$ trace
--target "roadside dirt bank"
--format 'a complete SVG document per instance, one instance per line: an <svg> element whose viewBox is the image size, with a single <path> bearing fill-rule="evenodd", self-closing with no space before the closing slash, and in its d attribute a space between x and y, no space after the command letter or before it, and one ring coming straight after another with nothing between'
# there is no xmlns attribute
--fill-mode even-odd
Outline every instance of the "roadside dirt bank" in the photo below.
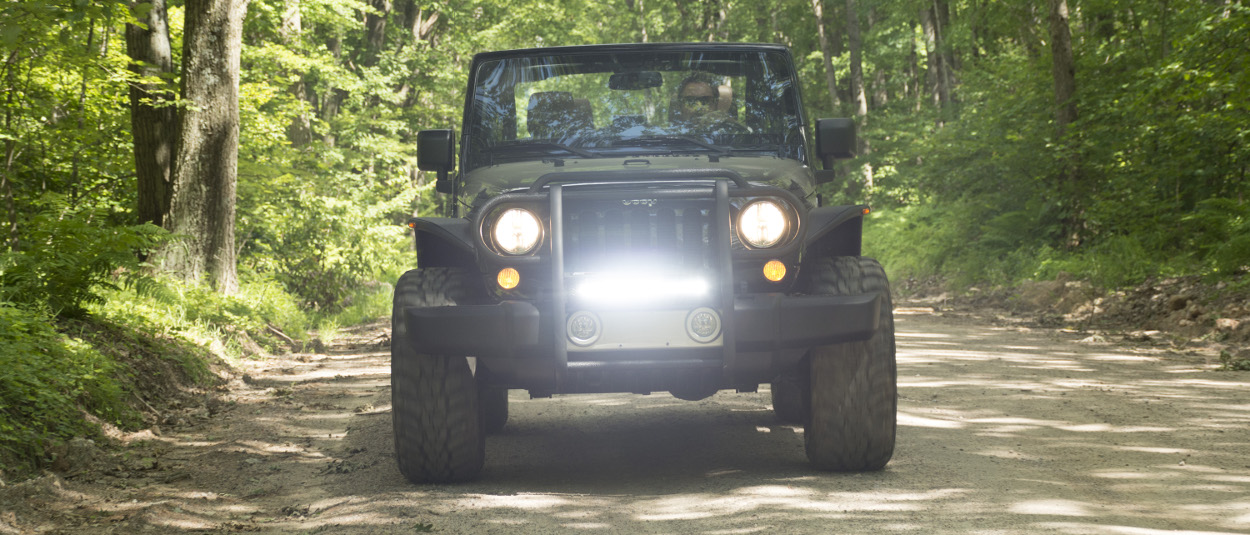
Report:
<svg viewBox="0 0 1250 535"><path fill-rule="evenodd" d="M701 402L683 402L666 394L574 396L531 400L521 391L512 392L512 416L504 433L489 438L487 467L477 483L448 486L416 486L403 481L391 459L388 359L383 325L344 339L326 352L253 361L218 396L170 410L160 428L124 437L128 445L115 453L80 442L61 469L34 480L0 487L0 534L201 533L585 533L1010 533L1136 534L1250 532L1250 372L1218 372L1219 350L1157 338L1133 339L1038 327L913 305L897 309L900 389L898 446L886 470L870 474L814 473L805 465L801 428L779 424L771 413L766 390L753 394L722 393Z"/></svg>

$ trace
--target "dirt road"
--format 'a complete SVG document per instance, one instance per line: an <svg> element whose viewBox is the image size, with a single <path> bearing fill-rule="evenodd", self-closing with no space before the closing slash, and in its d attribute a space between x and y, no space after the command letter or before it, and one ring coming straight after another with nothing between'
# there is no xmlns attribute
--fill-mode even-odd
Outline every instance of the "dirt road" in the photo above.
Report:
<svg viewBox="0 0 1250 535"><path fill-rule="evenodd" d="M964 318L936 317L923 309L897 311L900 396L898 446L893 460L884 472L856 475L813 473L805 465L801 429L776 423L766 394L722 394L695 404L658 394L578 396L531 400L521 391L512 392L512 416L504 433L488 439L488 460L480 482L453 486L414 486L403 481L391 459L388 357L385 347L283 357L250 370L248 381L234 383L225 403L184 409L159 436L137 435L127 456L101 467L0 488L0 533L587 533L1030 533L1119 534L1250 532L1250 372L1213 372L1211 358L1148 343L1107 342L1087 334L998 326Z"/></svg>

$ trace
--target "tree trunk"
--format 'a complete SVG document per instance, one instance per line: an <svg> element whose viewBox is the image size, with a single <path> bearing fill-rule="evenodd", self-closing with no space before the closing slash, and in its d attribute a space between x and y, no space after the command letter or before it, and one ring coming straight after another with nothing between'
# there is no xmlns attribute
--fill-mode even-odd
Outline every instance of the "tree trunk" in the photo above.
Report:
<svg viewBox="0 0 1250 535"><path fill-rule="evenodd" d="M237 290L234 230L239 130L238 92L242 27L248 0L187 0L185 6L182 98L190 104L181 117L174 171L173 195L167 228L185 239L165 247L160 260L164 269L192 282L207 278L217 291L228 294Z"/></svg>
<svg viewBox="0 0 1250 535"><path fill-rule="evenodd" d="M1075 73L1075 68L1066 0L1048 0L1049 10L1049 27L1051 40L1052 64L1052 75L1054 80L1056 125L1060 136L1065 134L1068 126L1077 119Z"/></svg>
<svg viewBox="0 0 1250 535"><path fill-rule="evenodd" d="M841 107L840 100L838 96L836 76L832 62L833 53L830 41L826 34L826 25L823 13L822 0L810 0L817 24L818 36L822 54L828 92L830 96L832 114L838 114Z"/></svg>
<svg viewBox="0 0 1250 535"><path fill-rule="evenodd" d="M706 28L707 35L706 42L714 42L718 38L722 41L728 40L728 36L724 29L725 24L727 20L727 12L728 8L724 0L712 0L707 4L708 14Z"/></svg>
<svg viewBox="0 0 1250 535"><path fill-rule="evenodd" d="M951 26L950 6L948 0L934 0L934 5L937 24L936 24L938 48L941 52L941 57L943 64L944 83L951 94L951 102L954 102L954 88L957 83L955 74L959 66L959 60L947 35Z"/></svg>
<svg viewBox="0 0 1250 535"><path fill-rule="evenodd" d="M948 16L943 14L945 10L945 4L935 0L929 10L932 29L932 52L935 56L936 72L935 70L937 92L943 111L949 111L953 102L952 93L953 80L952 75L952 64L947 44L944 39Z"/></svg>
<svg viewBox="0 0 1250 535"><path fill-rule="evenodd" d="M641 36L641 43L647 43L649 39L646 21L646 13L644 5L644 0L637 0L637 10L639 21Z"/></svg>
<svg viewBox="0 0 1250 535"><path fill-rule="evenodd" d="M889 102L889 81L885 69L878 67L874 70L873 77L871 107L878 109L886 107Z"/></svg>
<svg viewBox="0 0 1250 535"><path fill-rule="evenodd" d="M856 0L846 0L846 25L848 41L848 47L850 54L850 68L851 98L853 103L855 115L860 118L860 127L864 126L867 114L867 100L865 91L862 61L862 41Z"/></svg>
<svg viewBox="0 0 1250 535"><path fill-rule="evenodd" d="M422 8L419 8L410 0L404 5L404 26L410 34L415 46L420 47L421 43L431 39L433 30L441 15L437 10L427 16ZM412 106L416 102L415 98L419 91L412 91L412 80L418 79L421 73L418 67L413 69L409 77L404 81L396 92L396 100L400 101L405 108Z"/></svg>
<svg viewBox="0 0 1250 535"><path fill-rule="evenodd" d="M283 13L280 30L281 41L288 46L298 43L303 31L300 0L284 0ZM306 111L301 111L298 115L292 118L292 122L287 128L287 135L293 147L303 147L310 143L312 138L311 119ZM291 93L299 102L307 104L309 102L307 86L303 79L293 83L289 89Z"/></svg>
<svg viewBox="0 0 1250 535"><path fill-rule="evenodd" d="M0 190L3 194L7 219L6 223L7 231L4 240L11 251L17 250L19 244L18 238L17 215L11 178L13 174L12 170L13 164L20 152L17 147L17 142L14 136L6 136L4 141L5 149L5 157L3 173L0 177ZM6 81L6 101L4 123L4 131L13 132L14 93L16 93L16 71L20 56L16 50L6 60L4 73Z"/></svg>
<svg viewBox="0 0 1250 535"><path fill-rule="evenodd" d="M859 128L866 128L868 121L868 111L862 62L863 48L859 16L856 0L846 0L846 18L847 40L850 58L850 70L851 92L855 115ZM873 167L865 160L861 160L861 168L864 179L865 191L871 192L873 188ZM861 154L868 154L870 150L867 139L861 136L857 136Z"/></svg>
<svg viewBox="0 0 1250 535"><path fill-rule="evenodd" d="M1067 214L1063 220L1068 248L1075 248L1082 242L1083 222L1083 195L1078 191L1079 177L1079 163L1070 143L1066 138L1069 128L1078 118L1076 102L1075 66L1066 0L1048 0L1049 14L1049 28L1052 58L1052 73L1054 81L1056 134L1062 151L1059 156L1063 161L1063 169L1058 181L1059 198L1064 200Z"/></svg>
<svg viewBox="0 0 1250 535"><path fill-rule="evenodd" d="M914 111L921 111L923 102L924 84L920 71L917 49L920 45L914 37L910 41L910 49L908 59L907 72L908 80L904 87L905 87L906 96L914 101ZM913 30L913 36L916 23L913 21L909 23L909 30Z"/></svg>
<svg viewBox="0 0 1250 535"><path fill-rule="evenodd" d="M381 51L385 44L385 37L387 20L393 7L390 0L369 0L369 5L380 13L376 14L370 12L365 15L366 40L360 65L371 67L376 65Z"/></svg>
<svg viewBox="0 0 1250 535"><path fill-rule="evenodd" d="M937 46L936 22L931 5L920 9L920 21L922 28L926 53L926 89L929 94L934 108L940 110L945 102L942 100L940 62Z"/></svg>
<svg viewBox="0 0 1250 535"><path fill-rule="evenodd" d="M174 105L173 88L166 77L164 82L131 84L129 91L133 139L133 148L137 179L139 220L163 227L170 208L174 144L177 128L177 110ZM125 34L128 55L132 61L130 69L137 74L146 78L171 76L174 72L168 26L168 18L165 0L147 0L151 7L144 20L147 29L127 23Z"/></svg>

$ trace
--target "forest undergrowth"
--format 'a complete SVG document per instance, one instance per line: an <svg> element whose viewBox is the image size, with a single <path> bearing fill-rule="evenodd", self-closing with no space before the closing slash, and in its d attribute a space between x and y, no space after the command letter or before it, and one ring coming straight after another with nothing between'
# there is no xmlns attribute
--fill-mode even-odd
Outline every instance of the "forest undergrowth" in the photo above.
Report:
<svg viewBox="0 0 1250 535"><path fill-rule="evenodd" d="M121 287L100 292L101 301L89 304L75 317L58 317L46 311L0 303L0 366L7 371L0 375L0 485L29 477L56 466L72 440L86 438L105 445L139 430L158 428L169 407L200 403L229 379L243 359L262 360L271 355L322 349L344 328L377 320L389 314L391 291L387 284L367 285L348 298L352 305L329 312L310 311L272 280L245 281L237 295L226 296L207 288L153 278L141 289Z"/></svg>

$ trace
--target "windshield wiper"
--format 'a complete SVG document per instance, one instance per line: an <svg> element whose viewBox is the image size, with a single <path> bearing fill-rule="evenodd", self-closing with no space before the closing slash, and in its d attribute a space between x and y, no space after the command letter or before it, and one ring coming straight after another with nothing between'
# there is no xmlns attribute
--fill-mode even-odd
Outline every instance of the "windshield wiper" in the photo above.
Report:
<svg viewBox="0 0 1250 535"><path fill-rule="evenodd" d="M716 153L721 156L727 156L731 155L731 150L727 148L708 143L689 136L675 135L655 135L653 136L644 136L640 137L615 140L611 145L618 146L626 146L634 144L652 145L656 142L679 141L695 145Z"/></svg>
<svg viewBox="0 0 1250 535"><path fill-rule="evenodd" d="M556 142L513 142L515 143L502 144L489 148L490 152L513 151L520 151L528 149L532 149L547 152L553 149L558 149L585 158L593 158L597 155L591 152L564 144Z"/></svg>

